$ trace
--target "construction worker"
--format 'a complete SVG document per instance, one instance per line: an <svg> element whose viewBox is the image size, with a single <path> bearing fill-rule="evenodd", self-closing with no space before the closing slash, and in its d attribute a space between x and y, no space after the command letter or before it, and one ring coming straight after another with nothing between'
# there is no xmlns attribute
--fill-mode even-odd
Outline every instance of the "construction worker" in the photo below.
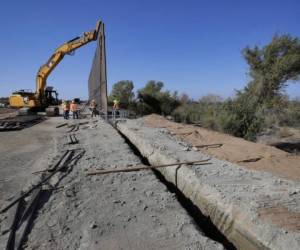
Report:
<svg viewBox="0 0 300 250"><path fill-rule="evenodd" d="M69 119L69 116L70 106L68 101L63 101L62 103L63 115L64 119Z"/></svg>
<svg viewBox="0 0 300 250"><path fill-rule="evenodd" d="M116 115L116 113L119 109L119 100L118 99L114 99L113 102L113 117L117 116Z"/></svg>
<svg viewBox="0 0 300 250"><path fill-rule="evenodd" d="M113 102L113 109L115 110L119 110L119 100L118 99L114 99Z"/></svg>
<svg viewBox="0 0 300 250"><path fill-rule="evenodd" d="M97 104L95 100L93 99L90 104L90 108L92 112L92 113L91 117L95 116L96 118L97 112Z"/></svg>
<svg viewBox="0 0 300 250"><path fill-rule="evenodd" d="M78 115L77 104L75 101L76 100L73 100L70 106L70 110L71 110L73 115L73 119L78 119Z"/></svg>

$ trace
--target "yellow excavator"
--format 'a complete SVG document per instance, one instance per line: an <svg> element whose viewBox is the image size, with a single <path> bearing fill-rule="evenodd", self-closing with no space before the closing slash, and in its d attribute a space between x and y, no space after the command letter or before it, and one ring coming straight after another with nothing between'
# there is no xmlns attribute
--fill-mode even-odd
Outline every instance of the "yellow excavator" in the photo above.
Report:
<svg viewBox="0 0 300 250"><path fill-rule="evenodd" d="M59 110L57 105L59 104L57 92L52 87L48 86L46 82L48 77L55 67L59 64L66 54L69 55L74 55L75 50L83 46L92 41L97 40L98 35L102 22L98 21L94 30L82 33L84 34L80 37L77 37L65 43L58 47L45 64L41 66L37 74L36 79L36 91L32 92L25 90L20 90L13 93L9 98L9 105L14 108L20 108L20 113L25 114L29 111L45 111L48 116L58 115Z"/></svg>

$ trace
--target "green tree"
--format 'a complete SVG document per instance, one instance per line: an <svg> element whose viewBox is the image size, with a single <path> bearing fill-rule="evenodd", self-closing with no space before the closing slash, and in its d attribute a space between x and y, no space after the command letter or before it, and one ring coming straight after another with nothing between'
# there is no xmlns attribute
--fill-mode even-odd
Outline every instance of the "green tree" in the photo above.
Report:
<svg viewBox="0 0 300 250"><path fill-rule="evenodd" d="M185 104L191 101L189 97L186 93L184 93L180 95L179 99L182 104Z"/></svg>
<svg viewBox="0 0 300 250"><path fill-rule="evenodd" d="M161 114L162 112L160 103L159 98L161 94L161 91L164 85L163 82L151 80L149 81L148 81L144 87L138 90L138 96L140 103L139 102L140 109L142 112L142 114L146 114L155 113Z"/></svg>
<svg viewBox="0 0 300 250"><path fill-rule="evenodd" d="M221 103L223 100L221 96L213 94L208 94L206 95L201 97L199 100L200 103L210 104Z"/></svg>
<svg viewBox="0 0 300 250"><path fill-rule="evenodd" d="M261 48L257 47L251 48L247 47L243 50L243 54L249 66L249 73L251 80L248 84L242 91L238 91L235 99L224 103L224 109L220 117L220 122L224 130L233 134L247 139L254 140L256 135L264 128L267 116L271 113L278 115L288 103L284 100L283 91L288 82L299 79L300 71L300 42L298 38L294 38L288 35L284 35L280 36L276 35L269 44Z"/></svg>
<svg viewBox="0 0 300 250"><path fill-rule="evenodd" d="M138 97L140 101L139 105L141 108L139 109L143 111L143 114L156 113L166 115L170 115L173 110L180 105L179 98L177 95L177 91L172 94L168 91L161 91L164 86L163 82L151 80L152 81L148 81L144 88L138 90Z"/></svg>
<svg viewBox="0 0 300 250"><path fill-rule="evenodd" d="M109 101L111 102L115 99L118 99L121 105L122 106L126 108L132 103L134 96L134 91L133 93L134 86L133 82L128 80L123 80L118 82L113 85L111 93L109 97Z"/></svg>
<svg viewBox="0 0 300 250"><path fill-rule="evenodd" d="M164 86L164 83L160 81L157 81L151 80L149 81L148 81L144 88L140 89L138 92L142 95L149 95L154 97L158 97L160 95L161 91Z"/></svg>
<svg viewBox="0 0 300 250"><path fill-rule="evenodd" d="M252 79L246 88L245 91L257 96L259 103L264 103L269 102L281 95L282 91L289 80L298 80L300 73L300 42L298 38L294 38L288 35L284 35L280 36L276 35L269 44L261 48L257 47L251 48L247 47L243 50L243 54L248 64L250 69L249 73Z"/></svg>

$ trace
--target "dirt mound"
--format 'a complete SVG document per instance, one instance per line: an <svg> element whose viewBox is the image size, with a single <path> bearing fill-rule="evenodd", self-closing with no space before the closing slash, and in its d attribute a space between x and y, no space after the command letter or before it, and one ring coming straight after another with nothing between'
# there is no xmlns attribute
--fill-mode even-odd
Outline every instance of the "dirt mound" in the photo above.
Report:
<svg viewBox="0 0 300 250"><path fill-rule="evenodd" d="M181 124L170 121L161 116L153 114L145 117L146 124L151 127L162 128L166 128L173 134L179 138L195 147L202 152L212 155L219 159L228 161L250 169L269 172L282 178L300 181L300 156L293 155L278 149L274 147L252 142L226 134L221 133L198 127L191 125Z"/></svg>

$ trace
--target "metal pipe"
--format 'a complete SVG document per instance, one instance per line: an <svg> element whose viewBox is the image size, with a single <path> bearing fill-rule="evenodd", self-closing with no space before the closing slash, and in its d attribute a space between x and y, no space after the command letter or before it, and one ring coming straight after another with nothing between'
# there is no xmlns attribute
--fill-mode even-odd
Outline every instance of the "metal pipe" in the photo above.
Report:
<svg viewBox="0 0 300 250"><path fill-rule="evenodd" d="M143 170L147 170L161 168L174 166L189 165L207 165L212 163L206 162L211 159L207 159L205 160L194 161L188 162L181 162L177 163L160 165L152 166L146 166L127 168L123 168L111 170L104 170L87 173L88 176L93 175L99 175L112 173L125 172L130 172Z"/></svg>

